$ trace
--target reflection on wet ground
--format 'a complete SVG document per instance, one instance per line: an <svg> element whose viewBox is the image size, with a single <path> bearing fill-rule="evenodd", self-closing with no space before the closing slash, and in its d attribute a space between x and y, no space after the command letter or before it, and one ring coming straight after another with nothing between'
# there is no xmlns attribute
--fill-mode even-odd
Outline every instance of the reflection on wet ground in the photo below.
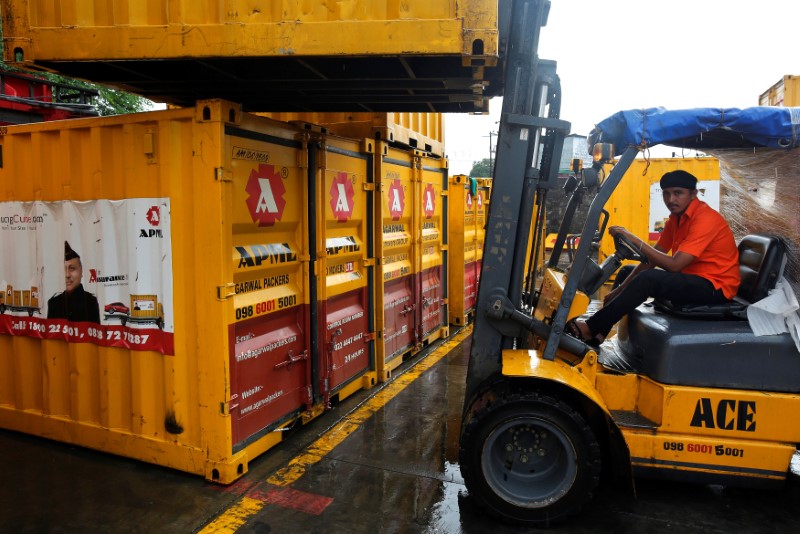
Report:
<svg viewBox="0 0 800 534"><path fill-rule="evenodd" d="M458 465L458 439L469 343L467 339L396 395L287 488L274 486L266 481L343 418L368 400L367 394L355 395L296 433L279 446L250 463L248 475L230 487L219 487L180 472L0 430L0 450L4 459L5 482L0 488L0 532L197 532L248 496L261 507L245 515L238 533L389 533L502 534L534 531L497 523L475 508L468 497ZM580 516L550 532L588 533L605 532L746 532L800 532L800 512L795 505L800 497L798 479L794 476L782 491L760 491L645 480L637 480L637 498L619 489L602 490Z"/></svg>

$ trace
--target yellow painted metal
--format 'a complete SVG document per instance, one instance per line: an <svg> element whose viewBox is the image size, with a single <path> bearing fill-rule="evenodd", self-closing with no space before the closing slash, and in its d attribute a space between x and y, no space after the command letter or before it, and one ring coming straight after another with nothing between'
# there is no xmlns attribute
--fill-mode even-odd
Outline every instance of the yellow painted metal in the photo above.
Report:
<svg viewBox="0 0 800 534"><path fill-rule="evenodd" d="M3 130L0 141L3 147L0 200L83 201L161 196L171 198L173 298L175 330L174 355L0 334L0 423L2 427L122 455L202 475L212 480L228 484L246 472L249 459L279 442L281 430L266 428L252 436L246 447L234 452L232 381L233 332L239 324L235 310L269 298L292 297L301 318L308 310L308 233L304 226L308 201L303 185L293 191L292 183L306 184L306 160L301 133L281 123L243 113L237 105L222 101L202 101L192 108L19 126ZM253 169L268 160L287 187L285 217L266 229L256 225L246 207L246 182ZM236 248L272 242L289 243L291 252L257 269L244 265ZM279 286L274 292L236 291L236 284L261 275L275 275ZM282 426L306 414L309 398L284 413ZM170 418L178 423L178 428L165 424Z"/></svg>
<svg viewBox="0 0 800 534"><path fill-rule="evenodd" d="M784 106L789 107L796 106L800 106L800 75L785 75L777 82L766 91L759 96L759 105L764 106Z"/></svg>
<svg viewBox="0 0 800 534"><path fill-rule="evenodd" d="M321 364L327 381L320 387L328 389L326 395L337 391L341 400L364 386L371 387L375 382L374 349L374 327L369 313L375 285L372 261L368 254L372 237L372 214L369 209L374 187L372 179L374 143L368 139L361 141L327 135L312 136L318 143L316 191L317 205L316 220L319 248L317 255L318 280L317 301L325 304L320 307L319 327ZM364 380L360 380L366 373L371 375Z"/></svg>
<svg viewBox="0 0 800 534"><path fill-rule="evenodd" d="M210 0L200 3L194 0L158 0L147 2L119 2L110 0L41 2L32 0L10 0L4 3L4 32L8 60L13 60L15 53L22 53L27 61L179 58L184 57L209 57L363 55L372 56L422 54L473 54L473 42L480 41L484 55L497 57L497 4L486 0L431 2L425 0L383 1L346 0L333 2L242 0Z"/></svg>
<svg viewBox="0 0 800 534"><path fill-rule="evenodd" d="M653 468L721 475L730 475L733 471L738 477L764 479L778 481L784 480L790 463L796 448L794 443L786 443L755 441L727 438L725 439L661 433L629 429L625 431L625 438L630 450L632 465L636 468ZM738 456L732 456L734 450Z"/></svg>
<svg viewBox="0 0 800 534"><path fill-rule="evenodd" d="M553 381L575 390L590 400L608 414L608 410L603 399L595 387L595 375L598 366L595 352L591 352L577 365L572 365L559 357L552 361L542 359L540 353L535 350L504 350L502 354L502 372L504 376L525 378L532 377L545 380Z"/></svg>
<svg viewBox="0 0 800 534"><path fill-rule="evenodd" d="M388 141L415 148L440 156L444 154L444 113L387 112L381 113L373 112L258 112L257 115L269 117L279 121L290 122L297 121L319 125L327 129L329 133L339 136L360 139L364 138Z"/></svg>
<svg viewBox="0 0 800 534"><path fill-rule="evenodd" d="M635 159L605 206L610 215L608 225L618 225L623 226L636 235L645 238L653 245L657 241L659 229L663 229L664 220L654 221L655 214L663 210L668 215L660 198L651 198L651 192L665 173L675 170L682 169L695 175L699 181L719 182L720 176L719 161L715 158L706 157L688 158L666 158ZM613 253L615 249L612 237L606 232L601 241L599 256L601 262ZM611 166L606 166L606 173L610 172Z"/></svg>
<svg viewBox="0 0 800 534"><path fill-rule="evenodd" d="M448 279L449 267L448 256L449 250L447 230L449 205L448 160L444 158L437 158L416 150L412 152L419 162L416 181L417 192L415 205L416 226L415 233L418 237L418 263L415 270L419 314L417 315L419 338L419 343L426 344L449 335L448 304Z"/></svg>
<svg viewBox="0 0 800 534"><path fill-rule="evenodd" d="M534 314L535 317L540 320L549 320L553 310L557 309L560 299L567 281L566 274L547 268L543 274L543 281L541 287L541 291ZM568 319L584 314L588 308L590 300L586 294L577 290L568 314Z"/></svg>
<svg viewBox="0 0 800 534"><path fill-rule="evenodd" d="M470 177L463 175L450 176L448 221L450 270L448 278L449 322L454 325L465 325L474 311L482 262L485 227L485 220L491 189L491 178L476 178L474 197Z"/></svg>
<svg viewBox="0 0 800 534"><path fill-rule="evenodd" d="M413 351L417 342L414 335L416 299L413 277L418 260L418 236L415 240L414 211L417 190L415 178L420 159L413 152L392 147L386 142L376 142L375 177L378 194L374 203L375 215L375 251L377 267L377 279L375 295L375 319L378 336L376 342L376 366L380 382L390 380L393 371L402 363L403 357Z"/></svg>
<svg viewBox="0 0 800 534"><path fill-rule="evenodd" d="M641 469L653 468L777 480L785 478L796 444L800 438L800 422L785 418L785 413L794 413L800 404L800 396L793 394L726 389L699 388L667 385L633 373L623 374L595 363L596 354L590 351L577 365L563 354L552 361L542 360L536 351L511 350L503 352L503 372L505 376L549 380L578 391L617 422L628 449L633 467ZM639 424L628 425L617 412L633 414L648 421L651 427L643 427Z"/></svg>

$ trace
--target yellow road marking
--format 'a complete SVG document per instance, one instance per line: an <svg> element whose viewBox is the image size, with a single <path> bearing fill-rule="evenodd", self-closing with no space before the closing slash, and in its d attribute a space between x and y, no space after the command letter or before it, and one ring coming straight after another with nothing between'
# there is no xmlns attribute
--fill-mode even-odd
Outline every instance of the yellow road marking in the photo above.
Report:
<svg viewBox="0 0 800 534"><path fill-rule="evenodd" d="M254 515L260 511L266 504L265 502L247 497L242 497L232 506L227 509L213 521L204 527L200 532L203 533L218 533L233 534L242 526Z"/></svg>
<svg viewBox="0 0 800 534"><path fill-rule="evenodd" d="M288 486L298 480L309 467L320 461L364 422L421 375L445 356L456 346L472 333L472 325L469 325L440 346L412 368L395 379L352 412L344 417L339 423L324 434L280 470L268 479L267 483L279 486ZM243 497L200 531L202 534L215 533L233 533L249 519L264 507L265 503L247 497Z"/></svg>

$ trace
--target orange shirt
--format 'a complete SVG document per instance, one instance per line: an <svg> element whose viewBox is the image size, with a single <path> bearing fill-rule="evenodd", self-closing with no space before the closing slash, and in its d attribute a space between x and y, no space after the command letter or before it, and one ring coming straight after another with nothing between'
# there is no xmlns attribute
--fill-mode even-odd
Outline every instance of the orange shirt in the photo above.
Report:
<svg viewBox="0 0 800 534"><path fill-rule="evenodd" d="M738 259L738 251L733 234L724 218L716 211L704 202L694 199L679 219L677 215L671 214L656 245L665 252L672 251L673 255L679 251L695 256L695 260L683 269L681 273L698 275L712 282L716 289L721 289L727 299L732 299L736 294L740 284L740 273Z"/></svg>

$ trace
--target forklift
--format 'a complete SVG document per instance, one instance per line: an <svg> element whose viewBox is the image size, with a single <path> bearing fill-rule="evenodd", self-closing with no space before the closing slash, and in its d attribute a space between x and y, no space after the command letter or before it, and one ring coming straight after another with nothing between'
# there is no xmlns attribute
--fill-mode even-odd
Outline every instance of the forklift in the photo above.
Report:
<svg viewBox="0 0 800 534"><path fill-rule="evenodd" d="M589 139L593 146L591 167L575 170L562 187L570 196L548 263L536 262L544 246L545 199L558 186L559 158L570 124L560 119L560 86L554 62L537 58L538 31L547 22L549 0L500 2L505 68L505 86L483 260L468 369L460 441L460 466L471 500L488 513L509 523L544 528L577 514L602 484L621 482L632 488L636 476L711 484L776 487L785 482L800 438L800 421L786 415L800 412L800 354L789 334L755 337L746 319L746 306L766 296L780 278L788 246L778 235L750 235L739 242L742 283L737 299L718 306L673 306L668 302L646 302L620 323L616 334L596 348L565 334L566 321L585 314L594 295L626 260L646 261L631 242L615 235L615 252L600 265L593 259L610 217L603 207L638 153L657 143L689 148L766 147L788 151L798 146L789 109L711 110L721 117L693 119L694 110L673 113L659 108L617 114L600 123ZM579 205L590 204L580 239L572 239L569 268L557 264ZM614 168L605 175L604 167L611 162Z"/></svg>

